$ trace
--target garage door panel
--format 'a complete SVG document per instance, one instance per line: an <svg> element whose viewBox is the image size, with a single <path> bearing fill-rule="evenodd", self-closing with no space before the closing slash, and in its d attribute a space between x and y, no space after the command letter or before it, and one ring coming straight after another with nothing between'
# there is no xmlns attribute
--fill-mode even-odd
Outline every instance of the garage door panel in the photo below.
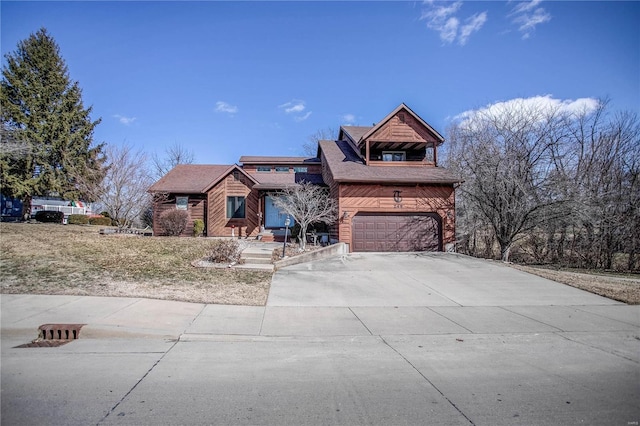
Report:
<svg viewBox="0 0 640 426"><path fill-rule="evenodd" d="M391 251L395 252L416 251L440 251L441 243L440 228L438 218L436 214L410 215L389 215L359 214L354 217L352 225L353 233L353 251Z"/></svg>

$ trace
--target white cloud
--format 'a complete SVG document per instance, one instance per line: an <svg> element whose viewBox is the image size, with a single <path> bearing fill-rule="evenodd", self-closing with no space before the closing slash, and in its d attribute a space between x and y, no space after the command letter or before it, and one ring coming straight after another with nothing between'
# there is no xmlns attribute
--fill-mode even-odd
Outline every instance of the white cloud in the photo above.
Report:
<svg viewBox="0 0 640 426"><path fill-rule="evenodd" d="M487 11L475 14L466 18L463 25L460 24L460 19L457 15L462 6L462 1L457 1L453 3L437 4L433 1L424 1L426 7L423 11L420 19L425 20L428 28L434 30L439 33L440 39L447 44L451 44L457 40L459 45L465 45L471 34L480 30L487 20Z"/></svg>
<svg viewBox="0 0 640 426"><path fill-rule="evenodd" d="M307 119L311 116L312 112L313 111L308 111L305 115L301 116L295 116L294 119L295 121L299 122L303 121Z"/></svg>
<svg viewBox="0 0 640 426"><path fill-rule="evenodd" d="M222 113L236 114L239 110L237 106L230 105L229 103L222 101L217 101L216 104L215 112Z"/></svg>
<svg viewBox="0 0 640 426"><path fill-rule="evenodd" d="M283 109L286 114L297 113L301 112L305 110L305 102L300 100L293 100L291 101L286 103L278 106L278 108Z"/></svg>
<svg viewBox="0 0 640 426"><path fill-rule="evenodd" d="M459 45L465 45L470 35L475 32L479 30L484 24L487 20L487 12L481 12L483 13L476 14L466 19L465 24L460 28Z"/></svg>
<svg viewBox="0 0 640 426"><path fill-rule="evenodd" d="M345 124L350 124L354 123L356 118L354 114L344 114L342 117L342 122Z"/></svg>
<svg viewBox="0 0 640 426"><path fill-rule="evenodd" d="M121 124L128 126L132 124L133 122L137 120L137 118L135 117L128 117L117 114L116 113L113 117L118 119Z"/></svg>
<svg viewBox="0 0 640 426"><path fill-rule="evenodd" d="M279 109L283 110L285 114L292 115L294 120L298 122L303 121L309 118L313 111L308 111L303 115L299 114L306 110L306 105L305 101L301 100L293 100L277 106Z"/></svg>
<svg viewBox="0 0 640 426"><path fill-rule="evenodd" d="M463 127L473 127L476 118L481 117L491 117L497 119L504 118L505 120L514 118L512 114L520 114L528 119L532 118L534 114L538 115L541 119L552 113L573 115L583 113L588 113L594 111L599 105L599 101L594 98L581 98L573 100L569 99L564 100L554 98L548 94L543 96L535 96L527 98L515 98L510 100L497 102L478 109L466 111L454 117L454 121L457 121Z"/></svg>
<svg viewBox="0 0 640 426"><path fill-rule="evenodd" d="M512 22L518 25L518 29L522 36L523 39L527 39L535 30L536 26L550 21L552 17L544 8L538 7L543 0L533 0L531 1L518 3L513 9L509 15L512 17Z"/></svg>

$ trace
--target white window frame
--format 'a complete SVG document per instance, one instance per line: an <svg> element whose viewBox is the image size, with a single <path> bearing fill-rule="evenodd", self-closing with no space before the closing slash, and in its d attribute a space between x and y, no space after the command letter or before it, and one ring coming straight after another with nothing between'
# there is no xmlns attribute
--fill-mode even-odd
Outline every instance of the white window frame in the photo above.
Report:
<svg viewBox="0 0 640 426"><path fill-rule="evenodd" d="M383 151L382 154L382 161L392 162L395 161L406 161L406 152L404 151ZM402 158L399 160L394 159L394 156L400 154ZM385 160L385 155L391 155L392 160Z"/></svg>

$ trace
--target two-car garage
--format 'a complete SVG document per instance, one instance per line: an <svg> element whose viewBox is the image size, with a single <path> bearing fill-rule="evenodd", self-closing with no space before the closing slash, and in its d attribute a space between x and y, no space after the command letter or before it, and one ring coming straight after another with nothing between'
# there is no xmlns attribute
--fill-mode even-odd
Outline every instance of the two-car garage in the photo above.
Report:
<svg viewBox="0 0 640 426"><path fill-rule="evenodd" d="M435 213L402 214L370 213L358 213L352 219L352 251L359 252L400 252L423 251L442 251L442 229L440 217Z"/></svg>

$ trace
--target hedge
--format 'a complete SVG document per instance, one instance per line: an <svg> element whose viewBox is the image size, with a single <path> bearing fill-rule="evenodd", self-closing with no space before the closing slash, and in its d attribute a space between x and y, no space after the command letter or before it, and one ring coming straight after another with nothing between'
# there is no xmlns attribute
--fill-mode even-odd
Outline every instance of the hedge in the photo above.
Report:
<svg viewBox="0 0 640 426"><path fill-rule="evenodd" d="M70 224L88 224L89 222L89 216L80 214L70 214L68 218L67 223Z"/></svg>
<svg viewBox="0 0 640 426"><path fill-rule="evenodd" d="M100 217L90 217L89 220L89 224L93 225L106 226L111 226L112 222L111 218L106 217L102 216Z"/></svg>

